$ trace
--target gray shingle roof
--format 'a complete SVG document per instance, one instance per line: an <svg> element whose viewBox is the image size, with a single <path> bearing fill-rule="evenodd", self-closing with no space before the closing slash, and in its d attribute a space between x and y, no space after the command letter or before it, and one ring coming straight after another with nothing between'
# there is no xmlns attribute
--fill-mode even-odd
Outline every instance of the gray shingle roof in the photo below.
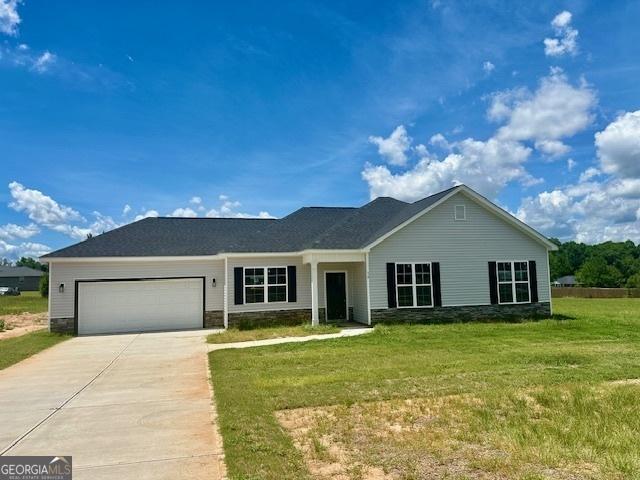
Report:
<svg viewBox="0 0 640 480"><path fill-rule="evenodd" d="M33 269L29 267L19 266L0 266L0 277L38 277L43 275L43 272L39 270Z"/></svg>
<svg viewBox="0 0 640 480"><path fill-rule="evenodd" d="M211 255L222 253L279 252L295 252L307 249L355 249L364 247L439 200L456 187L449 189L413 203L408 203L387 197L380 197L359 208L345 207L308 207L302 208L281 219L183 218L161 217L140 220L46 255L42 258L70 257L184 256Z"/></svg>

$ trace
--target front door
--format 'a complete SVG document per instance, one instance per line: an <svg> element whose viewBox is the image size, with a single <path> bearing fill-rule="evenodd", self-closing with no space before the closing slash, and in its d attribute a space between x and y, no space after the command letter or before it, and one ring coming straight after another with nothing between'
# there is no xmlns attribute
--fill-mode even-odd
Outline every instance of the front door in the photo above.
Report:
<svg viewBox="0 0 640 480"><path fill-rule="evenodd" d="M326 272L326 296L327 320L332 321L347 320L347 307L346 276L346 272Z"/></svg>

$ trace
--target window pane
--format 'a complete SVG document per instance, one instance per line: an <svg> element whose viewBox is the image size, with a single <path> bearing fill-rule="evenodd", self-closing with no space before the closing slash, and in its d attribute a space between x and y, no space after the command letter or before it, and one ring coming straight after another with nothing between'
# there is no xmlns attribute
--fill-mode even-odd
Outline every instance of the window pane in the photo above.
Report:
<svg viewBox="0 0 640 480"><path fill-rule="evenodd" d="M264 285L264 268L246 268L245 271L245 285Z"/></svg>
<svg viewBox="0 0 640 480"><path fill-rule="evenodd" d="M264 287L245 287L245 303L264 303Z"/></svg>
<svg viewBox="0 0 640 480"><path fill-rule="evenodd" d="M268 302L286 302L286 286L268 286Z"/></svg>
<svg viewBox="0 0 640 480"><path fill-rule="evenodd" d="M509 262L499 262L497 266L498 270L498 279L500 282L507 281L512 281L511 267L511 263Z"/></svg>
<svg viewBox="0 0 640 480"><path fill-rule="evenodd" d="M268 268L268 284L286 284L286 268L282 268L278 267L279 268Z"/></svg>
<svg viewBox="0 0 640 480"><path fill-rule="evenodd" d="M430 264L415 264L416 278L416 284L431 284L430 275Z"/></svg>
<svg viewBox="0 0 640 480"><path fill-rule="evenodd" d="M412 264L397 264L397 281L398 285L412 285Z"/></svg>
<svg viewBox="0 0 640 480"><path fill-rule="evenodd" d="M517 283L516 286L516 301L519 302L528 302L530 301L529 294L529 284L527 283Z"/></svg>
<svg viewBox="0 0 640 480"><path fill-rule="evenodd" d="M432 306L431 288L430 286L416 286L416 296L417 306Z"/></svg>
<svg viewBox="0 0 640 480"><path fill-rule="evenodd" d="M404 307L409 306L413 306L413 287L398 287L398 306Z"/></svg>
<svg viewBox="0 0 640 480"><path fill-rule="evenodd" d="M512 285L511 283L507 284L500 284L499 287L499 299L501 303L509 303L513 302L513 298Z"/></svg>
<svg viewBox="0 0 640 480"><path fill-rule="evenodd" d="M516 262L514 263L515 275L515 280L518 281L528 281L528 277L527 264L526 262Z"/></svg>

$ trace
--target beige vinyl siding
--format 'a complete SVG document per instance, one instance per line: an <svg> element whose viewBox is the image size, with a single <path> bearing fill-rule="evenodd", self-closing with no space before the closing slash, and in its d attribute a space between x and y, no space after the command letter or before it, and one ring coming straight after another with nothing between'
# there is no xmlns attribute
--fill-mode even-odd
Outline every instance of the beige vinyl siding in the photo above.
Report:
<svg viewBox="0 0 640 480"><path fill-rule="evenodd" d="M256 311L303 309L311 308L310 266L302 264L302 256L295 257L230 257L227 262L228 282L228 309L229 313ZM234 272L234 267L271 267L277 267L296 266L297 284L297 302L255 303L235 305L234 301L235 297Z"/></svg>
<svg viewBox="0 0 640 480"><path fill-rule="evenodd" d="M478 204L463 193L458 193L426 214L392 235L370 250L370 289L372 309L387 308L386 262L440 262L442 300L443 306L490 304L488 272L488 261L505 260L536 260L539 300L544 302L549 301L549 278L546 248L540 243ZM466 221L454 221L454 207L463 204L466 208Z"/></svg>
<svg viewBox="0 0 640 480"><path fill-rule="evenodd" d="M194 276L205 277L205 286L206 300L205 307L207 311L223 309L224 261L219 260L197 261L154 261L150 262L134 261L54 263L51 275L50 318L69 318L74 316L75 288L75 281L95 279L185 277ZM59 293L59 283L65 283L64 293ZM216 287L212 286L212 278L216 278Z"/></svg>

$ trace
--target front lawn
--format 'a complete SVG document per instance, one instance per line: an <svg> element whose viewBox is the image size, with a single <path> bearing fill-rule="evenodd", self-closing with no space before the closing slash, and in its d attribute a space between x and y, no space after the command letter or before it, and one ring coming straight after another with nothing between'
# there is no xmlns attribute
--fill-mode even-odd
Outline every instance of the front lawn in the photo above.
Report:
<svg viewBox="0 0 640 480"><path fill-rule="evenodd" d="M282 327L259 328L247 330L243 330L232 328L226 330L220 333L210 334L207 338L207 342L213 344L239 342L287 337L298 337L322 334L339 333L341 329L332 325L321 325L313 327L309 325L302 325L298 326Z"/></svg>
<svg viewBox="0 0 640 480"><path fill-rule="evenodd" d="M51 333L44 331L37 331L16 337L0 340L0 371L39 352L71 337L66 335Z"/></svg>
<svg viewBox="0 0 640 480"><path fill-rule="evenodd" d="M48 299L41 296L39 292L23 292L18 296L0 296L0 316L7 315L14 315L28 312L31 313L37 313L46 312L48 308Z"/></svg>
<svg viewBox="0 0 640 480"><path fill-rule="evenodd" d="M365 478L524 478L638 478L640 474L640 343L640 299L554 299L556 319L537 322L378 327L370 335L300 344L288 344L245 350L216 351L210 354L210 364L229 474L234 479Z"/></svg>

